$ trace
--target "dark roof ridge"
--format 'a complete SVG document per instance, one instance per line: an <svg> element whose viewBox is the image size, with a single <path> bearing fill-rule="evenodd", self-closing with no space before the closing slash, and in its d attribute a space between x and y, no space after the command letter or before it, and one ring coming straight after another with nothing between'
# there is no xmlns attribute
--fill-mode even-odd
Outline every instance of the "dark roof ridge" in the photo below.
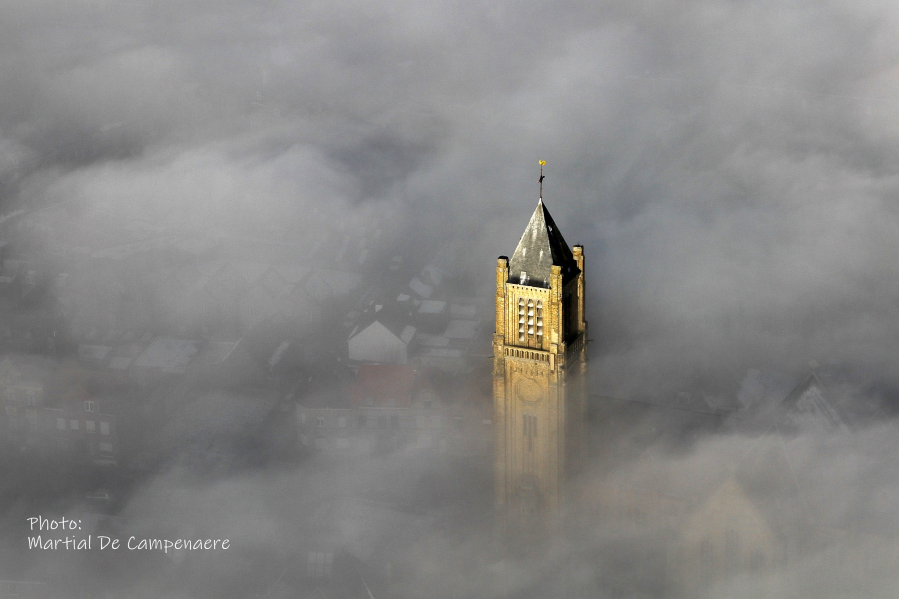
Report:
<svg viewBox="0 0 899 599"><path fill-rule="evenodd" d="M848 420L841 407L834 401L828 388L818 376L816 372L812 371L803 381L794 388L782 402L785 409L789 411L795 410L799 399L813 386L817 387L822 400L828 409L832 411L832 414L826 414L831 420L830 425L835 428L842 426L848 427Z"/></svg>
<svg viewBox="0 0 899 599"><path fill-rule="evenodd" d="M548 287L550 283L551 266L563 266L563 275L567 281L572 275L578 272L572 252L544 204L541 197L509 262L509 271L510 281L518 281L522 284L541 287ZM521 280L522 273L525 273L525 279Z"/></svg>

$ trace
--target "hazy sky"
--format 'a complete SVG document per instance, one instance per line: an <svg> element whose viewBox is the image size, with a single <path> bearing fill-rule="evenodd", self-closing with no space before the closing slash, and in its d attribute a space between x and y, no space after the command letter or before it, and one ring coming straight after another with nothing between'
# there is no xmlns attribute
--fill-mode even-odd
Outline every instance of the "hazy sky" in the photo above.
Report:
<svg viewBox="0 0 899 599"><path fill-rule="evenodd" d="M750 366L803 374L811 360L857 367L872 379L899 386L899 179L899 5L891 1L826 0L549 2L308 1L0 0L0 215L75 198L97 207L202 235L210 227L258 232L276 225L305 236L303 221L313 208L341 223L375 209L416 240L464 240L458 259L489 299L497 255L511 255L537 201L538 159L547 160L544 200L568 242L586 245L592 392L618 396L719 389L721 381L739 381ZM150 480L123 514L137 521L186 523L185 533L234 534L247 554L291 560L298 498L331 484L330 475L299 472L286 478L266 473L214 483L173 496L169 474ZM539 584L539 575L566 562L580 588L638 587L644 574L638 559L616 568L618 555L598 528L583 527L583 538L563 539L539 565L521 562L501 571L486 541L476 535L459 541L433 530L410 549L420 567L411 583L502 596ZM896 473L882 467L896 436L891 427L829 442L799 437L790 447L809 483L796 494L803 499L830 498L819 512L845 524L858 507L896 496ZM749 450L746 438L703 438L693 452L614 473L628 485L662 473L677 481L727 465ZM805 591L837 575L810 559L779 572ZM217 575L228 563L218 561L204 571ZM223 516L212 523L182 515Z"/></svg>
<svg viewBox="0 0 899 599"><path fill-rule="evenodd" d="M748 365L800 370L811 360L855 364L899 384L890 369L899 357L899 261L896 159L899 155L899 44L895 37L899 10L892 2L492 2L488 8L455 2L166 2L5 0L0 7L0 131L1 211L76 197L162 222L201 222L223 213L248 226L276 221L293 227L313 205L341 217L366 204L433 239L462 238L468 242L459 259L490 294L496 255L511 254L537 199L538 159L546 159L545 200L568 242L586 245L595 390L617 395L689 388L723 376L740 378Z"/></svg>

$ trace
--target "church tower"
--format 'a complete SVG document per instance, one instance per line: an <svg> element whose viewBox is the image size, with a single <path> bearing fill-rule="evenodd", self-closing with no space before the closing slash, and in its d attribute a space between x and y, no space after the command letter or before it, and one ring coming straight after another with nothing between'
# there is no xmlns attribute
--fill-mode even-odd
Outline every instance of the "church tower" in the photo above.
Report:
<svg viewBox="0 0 899 599"><path fill-rule="evenodd" d="M493 342L494 370L495 497L500 527L505 531L537 532L563 511L566 478L578 468L582 453L586 363L585 276L583 246L569 248L541 198L511 258L499 256L496 272L496 328Z"/></svg>

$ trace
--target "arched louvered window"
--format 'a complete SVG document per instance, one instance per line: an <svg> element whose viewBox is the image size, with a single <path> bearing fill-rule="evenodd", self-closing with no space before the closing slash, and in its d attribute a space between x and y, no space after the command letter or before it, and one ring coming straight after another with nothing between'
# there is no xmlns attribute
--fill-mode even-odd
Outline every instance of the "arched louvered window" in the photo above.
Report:
<svg viewBox="0 0 899 599"><path fill-rule="evenodd" d="M539 347L542 342L543 330L543 304L542 300L538 300L536 304L536 331L538 346Z"/></svg>
<svg viewBox="0 0 899 599"><path fill-rule="evenodd" d="M523 342L526 338L525 327L525 302L524 298L520 298L518 304L518 328L519 340Z"/></svg>
<svg viewBox="0 0 899 599"><path fill-rule="evenodd" d="M535 331L534 327L535 323L535 309L534 302L531 298L527 303L527 330L528 336L533 336Z"/></svg>

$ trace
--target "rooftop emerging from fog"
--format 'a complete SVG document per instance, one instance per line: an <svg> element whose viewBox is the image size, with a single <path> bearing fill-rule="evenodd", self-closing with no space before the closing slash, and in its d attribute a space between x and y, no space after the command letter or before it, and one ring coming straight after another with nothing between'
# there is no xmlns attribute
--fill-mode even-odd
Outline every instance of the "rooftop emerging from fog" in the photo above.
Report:
<svg viewBox="0 0 899 599"><path fill-rule="evenodd" d="M509 282L538 287L549 288L551 266L561 266L564 279L569 280L571 276L576 275L578 271L572 252L542 201L542 184L544 177L542 167L545 163L541 160L540 195L537 206L509 262Z"/></svg>

